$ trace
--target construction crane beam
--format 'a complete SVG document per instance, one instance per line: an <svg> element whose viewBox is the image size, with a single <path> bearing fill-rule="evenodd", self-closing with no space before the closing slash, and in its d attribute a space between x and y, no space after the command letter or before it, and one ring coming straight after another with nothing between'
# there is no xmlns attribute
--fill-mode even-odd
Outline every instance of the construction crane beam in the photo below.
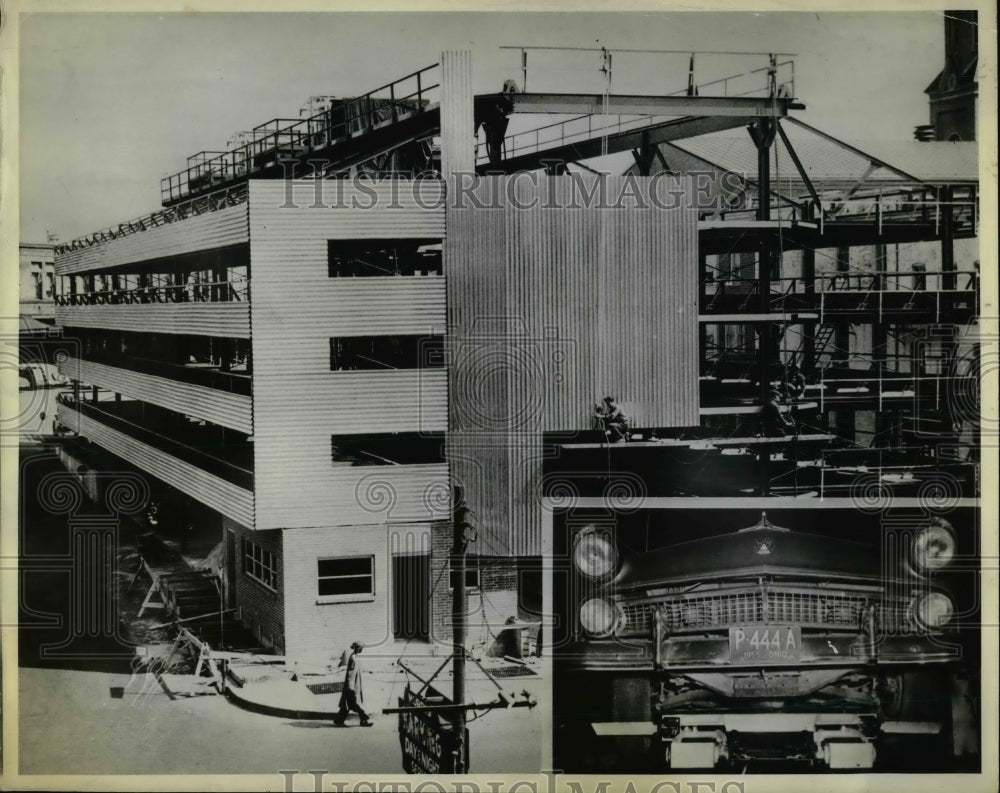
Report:
<svg viewBox="0 0 1000 793"><path fill-rule="evenodd" d="M498 167L484 163L476 167L478 173L511 173L541 168L552 162L576 162L608 154L640 148L643 144L644 136L648 136L648 145L654 146L659 143L682 139L712 132L744 127L746 119L741 117L708 116L676 119L639 129L607 135L607 151L602 153L602 140L599 135L587 140L561 144L554 142L552 146L538 149L503 160Z"/></svg>
<svg viewBox="0 0 1000 793"><path fill-rule="evenodd" d="M742 119L785 117L789 110L805 109L805 105L791 98L771 97L688 96L684 95L666 96L629 95L579 94L521 93L513 95L513 113L593 115L607 114L612 115L703 116L716 116ZM477 96L478 101L489 101L494 95Z"/></svg>

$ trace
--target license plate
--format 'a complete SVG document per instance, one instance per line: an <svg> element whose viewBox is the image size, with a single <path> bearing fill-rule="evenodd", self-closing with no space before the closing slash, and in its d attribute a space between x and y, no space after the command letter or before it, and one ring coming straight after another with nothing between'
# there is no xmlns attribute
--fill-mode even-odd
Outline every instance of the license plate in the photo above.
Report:
<svg viewBox="0 0 1000 793"><path fill-rule="evenodd" d="M799 660L801 656L801 631L800 627L784 626L756 626L754 627L734 627L729 629L730 661L736 663L780 662Z"/></svg>
<svg viewBox="0 0 1000 793"><path fill-rule="evenodd" d="M776 675L771 674L766 676L738 677L734 678L734 696L760 697L767 696L790 696L798 693L799 687L799 677L795 675Z"/></svg>

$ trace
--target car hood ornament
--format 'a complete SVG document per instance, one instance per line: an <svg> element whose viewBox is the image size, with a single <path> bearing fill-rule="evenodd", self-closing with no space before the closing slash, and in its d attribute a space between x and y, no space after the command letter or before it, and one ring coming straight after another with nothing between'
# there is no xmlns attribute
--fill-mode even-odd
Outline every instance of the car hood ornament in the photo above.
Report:
<svg viewBox="0 0 1000 793"><path fill-rule="evenodd" d="M754 525L738 530L738 533L766 530L780 532L788 532L790 529L778 526L770 522L766 516L766 511L762 511L760 520Z"/></svg>

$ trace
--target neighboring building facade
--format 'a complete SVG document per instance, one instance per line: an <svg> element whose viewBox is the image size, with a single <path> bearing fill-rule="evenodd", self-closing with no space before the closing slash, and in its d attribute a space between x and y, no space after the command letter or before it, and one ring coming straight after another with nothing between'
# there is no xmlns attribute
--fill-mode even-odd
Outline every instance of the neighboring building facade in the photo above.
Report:
<svg viewBox="0 0 1000 793"><path fill-rule="evenodd" d="M925 90L929 98L930 128L937 141L975 141L976 135L978 85L976 78L976 71L978 63L978 15L976 11L948 11L943 14L945 31L944 42L945 63L943 69Z"/></svg>
<svg viewBox="0 0 1000 793"><path fill-rule="evenodd" d="M54 267L55 245L40 243L20 243L19 248L19 313L42 322L52 323L54 319L54 298L58 293Z"/></svg>

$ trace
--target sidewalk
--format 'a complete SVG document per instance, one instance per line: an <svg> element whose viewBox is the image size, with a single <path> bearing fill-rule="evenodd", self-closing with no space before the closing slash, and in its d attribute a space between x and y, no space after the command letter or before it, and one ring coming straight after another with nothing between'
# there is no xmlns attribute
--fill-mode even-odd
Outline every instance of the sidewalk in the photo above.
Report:
<svg viewBox="0 0 1000 793"><path fill-rule="evenodd" d="M284 718L329 720L338 710L344 675L344 668L306 671L285 665L233 662L230 667L232 673L227 683L226 695L234 704L251 711ZM466 701L480 703L496 701L500 686L508 700L522 699L525 690L539 702L546 695L541 665L532 661L519 670L515 664L485 658L482 662L491 674L497 673L496 684L471 660L466 663ZM422 683L403 669L396 661L382 657L365 658L362 654L362 690L364 706L374 719L379 719L382 707L395 707L408 682L420 689ZM407 654L402 660L403 665L426 681L442 664L446 664L433 682L434 687L447 696L452 694L452 667L447 655L435 656L424 654ZM356 717L352 717L347 724L356 724Z"/></svg>

